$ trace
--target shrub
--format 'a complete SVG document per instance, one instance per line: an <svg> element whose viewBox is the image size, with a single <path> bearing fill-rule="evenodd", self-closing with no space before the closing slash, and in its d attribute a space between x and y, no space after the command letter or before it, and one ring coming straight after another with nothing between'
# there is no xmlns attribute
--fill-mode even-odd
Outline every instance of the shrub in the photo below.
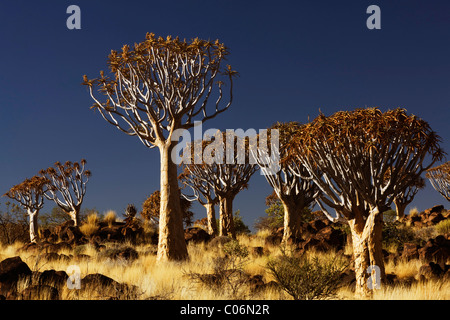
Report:
<svg viewBox="0 0 450 320"><path fill-rule="evenodd" d="M87 237L91 237L93 235L98 231L99 227L98 222L99 224L99 218L97 214L98 213L92 213L87 216L85 223L80 226L80 229L81 233Z"/></svg>
<svg viewBox="0 0 450 320"><path fill-rule="evenodd" d="M413 207L413 208L409 210L409 215L412 217L419 215L419 211L417 207Z"/></svg>
<svg viewBox="0 0 450 320"><path fill-rule="evenodd" d="M440 234L443 234L450 233L450 219L445 219L436 224L435 227L436 231Z"/></svg>
<svg viewBox="0 0 450 320"><path fill-rule="evenodd" d="M398 250L402 250L405 242L413 242L417 240L414 232L412 228L408 226L402 224L398 222L386 222L383 227L382 234L383 240L382 240L384 248L395 248Z"/></svg>
<svg viewBox="0 0 450 320"><path fill-rule="evenodd" d="M232 240L223 245L223 249L224 255L213 258L213 272L201 274L191 272L186 274L193 280L199 282L213 290L219 290L228 291L230 295L233 299L243 298L243 289L249 278L247 274L244 270L244 266L248 263L248 257L249 253L246 247L242 245L240 245L238 241Z"/></svg>
<svg viewBox="0 0 450 320"><path fill-rule="evenodd" d="M275 259L271 259L267 264L267 268L274 277L282 289L292 296L294 300L306 300L321 299L333 296L339 288L341 274L346 269L347 265L344 261L335 256L332 260L326 261L322 261L317 257L309 258L305 255L297 256L292 253L288 254L282 249L282 255Z"/></svg>
<svg viewBox="0 0 450 320"><path fill-rule="evenodd" d="M109 210L104 214L103 221L107 223L110 228L112 227L112 225L116 222L117 216L115 211L113 210Z"/></svg>

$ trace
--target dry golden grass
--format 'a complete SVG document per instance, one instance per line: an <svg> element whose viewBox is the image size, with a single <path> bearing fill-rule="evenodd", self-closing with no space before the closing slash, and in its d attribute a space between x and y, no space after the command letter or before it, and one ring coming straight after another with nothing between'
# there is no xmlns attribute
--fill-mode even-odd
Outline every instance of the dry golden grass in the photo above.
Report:
<svg viewBox="0 0 450 320"><path fill-rule="evenodd" d="M20 247L24 244L16 244L0 248L0 261L9 257L19 255L33 271L56 270L67 270L68 265L77 265L80 269L82 278L88 274L99 273L109 277L121 283L132 285L138 288L133 296L118 296L122 299L220 299L228 299L235 298L226 290L213 290L202 284L193 280L187 275L191 272L206 274L212 272L214 265L214 259L219 254L220 250L211 248L204 244L189 244L188 248L190 259L184 262L171 262L157 263L155 254L156 248L150 245L138 245L133 247L139 254L139 258L133 261L114 260L110 259L90 245L85 245L78 247L74 250L63 250L58 253L72 257L69 261L60 260L54 261L46 261L42 256L26 252L19 252ZM411 286L404 285L384 286L374 293L373 299L450 299L450 283L441 281L428 281L426 282L414 282ZM279 246L265 246L263 256L250 254L244 267L245 272L254 275L262 275L265 283L274 280L266 268L269 259L278 256L281 252ZM407 279L416 276L419 269L424 263L418 260L407 261L398 261L395 265L391 262L386 262L386 273L396 273L399 279ZM253 293L245 283L243 294L238 298L253 299L291 299L289 295L272 287ZM102 299L94 292L81 292L64 288L60 293L62 299ZM248 247L264 247L264 233L251 236L238 236L239 243ZM345 287L338 290L337 299L354 299L353 288ZM335 258L336 253L330 251L326 253L309 251L308 256L326 260ZM90 258L79 258L73 253L83 253ZM25 288L28 283L20 283L21 289ZM133 246L129 242L120 246ZM107 248L111 248L114 244L106 244Z"/></svg>

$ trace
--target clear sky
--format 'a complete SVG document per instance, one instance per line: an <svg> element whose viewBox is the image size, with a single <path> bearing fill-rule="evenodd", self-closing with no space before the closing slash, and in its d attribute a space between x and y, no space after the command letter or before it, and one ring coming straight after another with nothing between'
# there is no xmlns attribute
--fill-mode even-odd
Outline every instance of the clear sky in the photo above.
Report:
<svg viewBox="0 0 450 320"><path fill-rule="evenodd" d="M148 149L135 137L128 137L104 121L98 112L91 110L92 101L86 88L81 85L83 73L95 78L100 70L107 70L106 59L111 49L120 49L123 45L143 41L147 31L163 36L171 35L189 39L195 37L213 40L217 38L228 46L231 53L227 62L241 74L235 81L234 102L228 111L203 125L204 130L209 128L230 129L266 128L278 121L298 121L303 123L317 116L319 108L327 115L339 110L378 106L383 110L401 107L426 120L442 138L445 151L450 152L450 4L449 0L341 1L310 0L306 1L206 1L194 0L172 1L103 1L36 1L2 0L0 6L0 193L4 193L13 185L58 161L86 159L92 173L83 207L96 208L101 212L112 209L122 214L128 203L133 203L140 209L145 198L159 187L159 154L157 149ZM272 191L264 178L257 173L250 181L249 189L239 193L234 202L234 210L240 209L245 222L251 226L256 218L265 214L264 198ZM436 204L450 205L428 184L411 205L423 210ZM77 4L81 10L81 30L70 30L66 28L67 6ZM366 27L367 7L374 4L381 8L381 30L371 30ZM195 206L196 218L202 218L205 214L202 208ZM54 204L47 201L44 211L50 211Z"/></svg>

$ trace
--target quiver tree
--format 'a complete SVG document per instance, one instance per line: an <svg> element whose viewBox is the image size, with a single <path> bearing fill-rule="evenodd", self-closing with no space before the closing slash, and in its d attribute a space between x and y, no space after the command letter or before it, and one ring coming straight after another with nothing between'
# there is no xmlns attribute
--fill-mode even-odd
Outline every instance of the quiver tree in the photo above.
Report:
<svg viewBox="0 0 450 320"><path fill-rule="evenodd" d="M19 202L22 207L26 210L29 217L29 221L30 241L33 243L37 243L39 240L38 225L38 218L39 210L42 209L44 202L44 193L46 185L48 181L43 177L38 176L34 176L34 177L27 179L21 183L12 187L4 196L6 196Z"/></svg>
<svg viewBox="0 0 450 320"><path fill-rule="evenodd" d="M90 170L85 169L86 160L82 159L80 163L76 162L67 161L63 164L56 162L53 167L41 170L39 174L47 179L46 191L45 191L44 196L49 200L53 201L68 214L76 227L80 227L80 210L86 191L86 185L91 175Z"/></svg>
<svg viewBox="0 0 450 320"><path fill-rule="evenodd" d="M279 142L279 150L278 165L280 170L276 172L270 170L277 166L273 162L278 160L274 157L269 157L267 152L264 158L261 153L257 158L260 167L264 174L266 179L273 189L277 197L281 202L283 206L284 216L284 224L283 243L290 241L294 241L301 238L300 232L301 216L305 208L309 208L314 202L320 191L312 180L301 179L301 176L307 175L303 166L293 159L288 157L288 150L290 139L299 127L298 122L289 122L287 123L277 123L270 128L270 134L274 130L278 130Z"/></svg>
<svg viewBox="0 0 450 320"><path fill-rule="evenodd" d="M186 200L191 201L197 200L206 210L206 218L207 232L212 236L217 236L217 224L215 212L215 206L218 202L218 198L214 193L214 188L207 182L209 181L203 178L201 174L200 176L195 175L196 169L189 167L193 165L185 165L184 170L179 177L180 180L184 186L189 188L192 190L193 194L189 196L184 191L182 195Z"/></svg>
<svg viewBox="0 0 450 320"><path fill-rule="evenodd" d="M388 208L394 199L417 181L422 173L429 168L444 155L439 145L440 139L425 121L413 115L408 116L403 108L382 113L377 107L346 112L342 111L327 117L321 113L312 123L301 126L292 140L290 152L305 168L308 174L302 178L313 180L322 192L317 201L324 212L331 220L345 219L351 229L356 278L356 294L362 296L370 295L367 270L370 265L372 271L378 269L382 280L385 276L381 244L382 228L382 212ZM326 207L333 208L338 215L331 215ZM377 281L375 274L370 280ZM318 175L318 169L323 175Z"/></svg>
<svg viewBox="0 0 450 320"><path fill-rule="evenodd" d="M450 201L450 161L445 163L434 168L428 169L426 176L430 181L434 189L440 193L444 198Z"/></svg>
<svg viewBox="0 0 450 320"><path fill-rule="evenodd" d="M135 44L133 49L127 45L123 46L122 52L112 51L108 59L108 64L112 77L105 76L102 71L99 78L90 80L84 75L84 84L88 86L91 96L95 102L93 108L97 109L105 120L126 134L132 136L137 136L143 144L149 148L157 147L160 151L161 173L160 187L161 193L161 201L159 230L158 259L184 260L188 258L187 248L184 240L180 199L177 177L177 167L171 159L171 154L176 144L171 137L176 129L188 129L194 126L194 120L204 121L213 118L230 107L232 100L232 78L236 73L230 66L224 67L222 62L228 54L227 48L217 40L213 42L196 38L189 42L178 38L156 38L154 34L147 33L145 41ZM224 94L223 89L227 80L229 84L229 94ZM96 89L105 97L103 101L96 97ZM210 100L213 107L211 111L207 107Z"/></svg>
<svg viewBox="0 0 450 320"><path fill-rule="evenodd" d="M417 180L413 182L406 188L397 194L397 196L392 200L395 205L396 209L396 221L402 221L404 217L406 208L413 200L415 196L420 189L424 188L425 184L425 180L419 176Z"/></svg>
<svg viewBox="0 0 450 320"><path fill-rule="evenodd" d="M199 161L186 161L186 157L183 153L184 160L183 161L184 167L183 180L196 192L205 191L205 194L210 193L211 197L213 193L218 199L219 207L219 235L226 236L236 237L233 219L233 201L236 195L242 190L248 187L248 183L252 175L257 171L258 167L256 164L250 163L249 150L249 140L245 138L238 138L232 130L228 132L221 132L217 130L213 137L209 137L210 140L197 141L192 145L186 147L185 152L192 152L198 148L202 155ZM213 190L209 190L207 184Z"/></svg>

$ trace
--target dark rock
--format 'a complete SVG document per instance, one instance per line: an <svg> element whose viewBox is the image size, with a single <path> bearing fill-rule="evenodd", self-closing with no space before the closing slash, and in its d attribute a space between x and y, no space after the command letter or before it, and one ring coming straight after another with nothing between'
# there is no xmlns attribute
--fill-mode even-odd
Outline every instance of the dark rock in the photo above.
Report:
<svg viewBox="0 0 450 320"><path fill-rule="evenodd" d="M407 260L408 261L412 259L418 259L419 257L419 253L418 251L419 247L417 244L413 243L404 243L403 253L402 254L402 258Z"/></svg>
<svg viewBox="0 0 450 320"><path fill-rule="evenodd" d="M19 279L26 277L31 276L32 272L26 263L22 261L20 257L16 256L17 257L8 258L0 262L0 294L5 296L5 298L10 299L14 299L17 294L17 288L16 284Z"/></svg>
<svg viewBox="0 0 450 320"><path fill-rule="evenodd" d="M23 262L19 256L15 256L17 257L8 258L0 262L0 282L17 282L20 276L27 276L32 274L31 270L25 262Z"/></svg>
<svg viewBox="0 0 450 320"><path fill-rule="evenodd" d="M262 256L264 253L264 248L260 246L256 246L258 247L249 247L249 253L255 256Z"/></svg>
<svg viewBox="0 0 450 320"><path fill-rule="evenodd" d="M49 285L53 286L58 289L60 289L66 284L67 280L69 277L65 271L56 271L52 269L50 270L46 270L41 273L38 274L36 278L36 282L40 285Z"/></svg>
<svg viewBox="0 0 450 320"><path fill-rule="evenodd" d="M21 292L20 299L23 300L59 300L59 293L57 289L51 286L47 285L35 285L28 287Z"/></svg>
<svg viewBox="0 0 450 320"><path fill-rule="evenodd" d="M204 243L208 242L211 238L211 237L206 231L201 228L197 227L191 227L193 228L188 228L185 232L184 236L187 243L191 242L195 243L199 243L203 242Z"/></svg>
<svg viewBox="0 0 450 320"><path fill-rule="evenodd" d="M430 264L421 266L419 270L419 277L427 279L439 278L438 277L444 274L444 272L441 267L437 264L433 262L429 262L429 263Z"/></svg>

